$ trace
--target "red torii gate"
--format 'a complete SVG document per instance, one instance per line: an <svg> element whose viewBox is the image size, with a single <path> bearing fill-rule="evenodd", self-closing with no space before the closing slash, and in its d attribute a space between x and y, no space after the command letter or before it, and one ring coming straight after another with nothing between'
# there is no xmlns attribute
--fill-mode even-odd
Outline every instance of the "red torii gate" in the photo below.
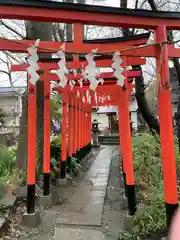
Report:
<svg viewBox="0 0 180 240"><path fill-rule="evenodd" d="M8 2L4 0L0 2L0 17L8 19L19 19L36 21L61 22L71 23L76 22L86 24L93 24L120 27L125 27L151 29L155 30L157 43L152 46L146 46L139 48L122 50L120 55L127 56L140 56L155 57L157 61L157 68L160 74L159 83L159 108L160 130L160 137L162 149L162 159L164 183L165 200L167 215L167 225L169 226L173 215L178 205L178 199L176 177L176 170L175 163L172 122L171 98L168 65L168 57L180 57L179 49L177 49L167 43L167 30L172 29L180 29L179 13L171 12L170 14L163 12L158 13L149 11L139 10L137 11L115 8L88 6L81 5L50 2L36 2L28 0L24 2L18 1L13 1L9 0ZM124 163L132 164L132 151L126 153L121 145L122 156L125 154ZM80 42L75 44L76 53L81 53L88 49L82 47L82 36L79 37ZM33 102L35 106L33 94L29 94L30 106L29 113L34 114ZM127 182L130 190L134 186L133 181L133 174L132 171L128 178ZM125 88L123 92L120 90L122 94L127 94L127 88ZM35 123L33 123L30 129L35 130ZM130 138L127 134L128 147L129 146ZM129 122L126 129L129 133ZM127 105L123 105L123 109L127 109ZM35 139L34 132L31 136ZM35 155L34 152L32 158L35 159ZM124 95L122 99L127 99ZM125 120L122 121L125 125ZM125 171L127 170L125 164ZM161 58L163 64L161 64ZM32 190L34 187L32 184Z"/></svg>

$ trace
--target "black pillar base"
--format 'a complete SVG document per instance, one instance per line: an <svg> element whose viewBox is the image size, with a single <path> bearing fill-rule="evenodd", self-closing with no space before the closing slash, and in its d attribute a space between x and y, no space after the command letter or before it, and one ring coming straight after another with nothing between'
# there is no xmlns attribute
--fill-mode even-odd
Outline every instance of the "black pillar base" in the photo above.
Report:
<svg viewBox="0 0 180 240"><path fill-rule="evenodd" d="M169 230L169 228L171 225L172 220L175 213L178 208L178 202L177 204L173 204L165 203L166 211L166 218L167 226L167 230Z"/></svg>
<svg viewBox="0 0 180 240"><path fill-rule="evenodd" d="M43 190L43 194L44 196L48 196L50 193L50 173L44 173L44 181Z"/></svg>
<svg viewBox="0 0 180 240"><path fill-rule="evenodd" d="M28 214L32 214L35 213L35 184L31 185L27 185L27 212Z"/></svg>
<svg viewBox="0 0 180 240"><path fill-rule="evenodd" d="M135 186L133 185L127 185L127 197L128 203L129 215L133 215L132 216L136 213L136 201L135 190Z"/></svg>
<svg viewBox="0 0 180 240"><path fill-rule="evenodd" d="M61 161L60 164L60 177L61 179L65 179L66 177L66 161Z"/></svg>
<svg viewBox="0 0 180 240"><path fill-rule="evenodd" d="M128 197L127 192L127 188L126 179L126 175L124 171L123 172L123 176L124 184L125 196Z"/></svg>
<svg viewBox="0 0 180 240"><path fill-rule="evenodd" d="M79 152L79 160L81 161L83 158L82 153L82 149L80 147Z"/></svg>
<svg viewBox="0 0 180 240"><path fill-rule="evenodd" d="M92 146L91 142L89 143L90 153L92 150Z"/></svg>
<svg viewBox="0 0 180 240"><path fill-rule="evenodd" d="M85 151L83 146L81 149L81 158L83 159L85 156Z"/></svg>
<svg viewBox="0 0 180 240"><path fill-rule="evenodd" d="M76 157L78 162L80 162L81 158L80 157L80 150L77 150L76 153Z"/></svg>

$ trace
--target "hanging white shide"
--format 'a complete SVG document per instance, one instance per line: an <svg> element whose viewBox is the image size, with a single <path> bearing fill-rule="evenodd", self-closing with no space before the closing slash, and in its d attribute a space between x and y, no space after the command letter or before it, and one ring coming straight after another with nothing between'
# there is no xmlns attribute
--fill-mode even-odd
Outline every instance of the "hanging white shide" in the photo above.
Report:
<svg viewBox="0 0 180 240"><path fill-rule="evenodd" d="M80 93L78 89L77 91L77 98L81 97L80 96Z"/></svg>
<svg viewBox="0 0 180 240"><path fill-rule="evenodd" d="M114 70L114 75L117 79L118 80L117 83L119 86L123 87L125 78L122 73L124 70L125 69L121 67L121 65L123 62L123 61L120 57L120 53L116 52L115 54L114 52L113 59L112 67L115 71Z"/></svg>
<svg viewBox="0 0 180 240"><path fill-rule="evenodd" d="M27 60L29 64L29 67L27 69L28 74L30 75L30 79L29 80L31 84L35 85L37 81L38 81L40 77L37 72L39 68L38 64L37 63L39 59L39 57L37 53L37 48L39 44L40 40L38 40L40 39L36 40L35 44L32 46L28 48L27 49L27 50L30 55L30 56Z"/></svg>
<svg viewBox="0 0 180 240"><path fill-rule="evenodd" d="M87 91L86 89L86 93L87 103L91 104L91 96L88 89Z"/></svg>
<svg viewBox="0 0 180 240"><path fill-rule="evenodd" d="M71 90L74 88L76 82L74 80L70 80L69 83Z"/></svg>
<svg viewBox="0 0 180 240"><path fill-rule="evenodd" d="M66 76L68 73L68 69L66 67L66 60L65 53L63 51L59 51L58 53L57 51L57 55L62 59L58 62L59 69L56 72L56 73L60 80L59 87L60 85L63 89L67 84L68 80Z"/></svg>
<svg viewBox="0 0 180 240"><path fill-rule="evenodd" d="M96 62L94 60L94 56L95 56L92 52L91 54L87 54L85 57L88 63L88 64L85 69L85 73L84 75L85 79L89 80L90 84L90 90L91 88L94 92L95 91L98 85L98 82L96 78L97 74L100 74L100 72L96 67Z"/></svg>

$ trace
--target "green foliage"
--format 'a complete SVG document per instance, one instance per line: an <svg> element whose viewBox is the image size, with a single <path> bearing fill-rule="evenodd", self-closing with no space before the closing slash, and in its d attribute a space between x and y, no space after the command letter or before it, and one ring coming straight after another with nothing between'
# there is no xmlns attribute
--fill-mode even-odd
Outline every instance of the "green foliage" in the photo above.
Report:
<svg viewBox="0 0 180 240"><path fill-rule="evenodd" d="M61 117L61 110L62 106L61 101L61 95L57 93L53 93L51 99L51 115L52 119L60 119Z"/></svg>
<svg viewBox="0 0 180 240"><path fill-rule="evenodd" d="M133 145L133 154L136 188L136 192L138 203L138 209L136 214L133 220L133 227L127 231L121 233L119 239L124 240L136 240L145 239L153 233L160 231L166 230L166 221L164 203L163 176L162 178L162 163L160 153L160 144L159 137L156 135L153 136L149 133L145 133L142 135L133 137L132 141ZM178 157L177 165L180 166L179 155Z"/></svg>
<svg viewBox="0 0 180 240"><path fill-rule="evenodd" d="M15 169L14 166L16 165L14 165L16 158L16 149L14 148L9 148L5 146L0 146L0 196L1 198L4 194L4 188L5 184L7 188L8 185L8 190L6 189L8 191L12 190L14 185L17 185L21 183L22 179L26 178L25 177L25 173L18 169Z"/></svg>
<svg viewBox="0 0 180 240"><path fill-rule="evenodd" d="M4 125L6 117L6 115L3 109L0 108L0 121L1 125Z"/></svg>
<svg viewBox="0 0 180 240"><path fill-rule="evenodd" d="M3 146L1 146L0 149L0 177L3 177L8 175L12 173L13 166L14 166L15 159L14 155L15 156L13 151L8 149L7 147Z"/></svg>
<svg viewBox="0 0 180 240"><path fill-rule="evenodd" d="M61 147L61 134L58 135L60 136L52 136L51 139L51 146L56 147L62 148Z"/></svg>
<svg viewBox="0 0 180 240"><path fill-rule="evenodd" d="M67 163L67 167L70 173L71 172L75 172L79 171L82 166L79 162L79 160L77 158L73 157L72 157L68 159Z"/></svg>

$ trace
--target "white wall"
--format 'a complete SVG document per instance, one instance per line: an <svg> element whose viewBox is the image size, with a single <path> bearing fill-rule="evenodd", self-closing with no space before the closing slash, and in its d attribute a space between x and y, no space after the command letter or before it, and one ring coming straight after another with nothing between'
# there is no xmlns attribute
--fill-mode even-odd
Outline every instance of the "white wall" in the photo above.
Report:
<svg viewBox="0 0 180 240"><path fill-rule="evenodd" d="M99 121L102 124L99 124L99 128L100 130L104 130L105 128L109 127L109 123L108 116L105 115L107 114L97 114L97 113L94 108L92 112L92 122L95 119ZM131 113L131 120L133 123L133 125L132 125L134 129L137 129L138 128L137 111L138 108L137 103L136 101L132 101L130 105L129 103L129 110ZM117 107L114 106L113 109L117 110Z"/></svg>
<svg viewBox="0 0 180 240"><path fill-rule="evenodd" d="M19 126L19 118L18 114L19 115L21 111L20 99L21 100L20 96L13 96L3 95L1 96L0 97L0 108L4 110L5 113L7 113L7 119L5 123L5 126L10 127L15 123L16 126ZM17 116L15 116L14 117L13 112L17 113Z"/></svg>
<svg viewBox="0 0 180 240"><path fill-rule="evenodd" d="M131 121L133 122L132 127L136 129L138 128L137 112L138 106L137 107L137 102L136 101L132 101L129 107L129 111L131 112Z"/></svg>
<svg viewBox="0 0 180 240"><path fill-rule="evenodd" d="M108 127L109 127L109 125L108 116L107 116L104 114L97 114L97 112L93 111L92 114L92 121L95 119L99 121L101 124L99 124L99 128L101 131Z"/></svg>

